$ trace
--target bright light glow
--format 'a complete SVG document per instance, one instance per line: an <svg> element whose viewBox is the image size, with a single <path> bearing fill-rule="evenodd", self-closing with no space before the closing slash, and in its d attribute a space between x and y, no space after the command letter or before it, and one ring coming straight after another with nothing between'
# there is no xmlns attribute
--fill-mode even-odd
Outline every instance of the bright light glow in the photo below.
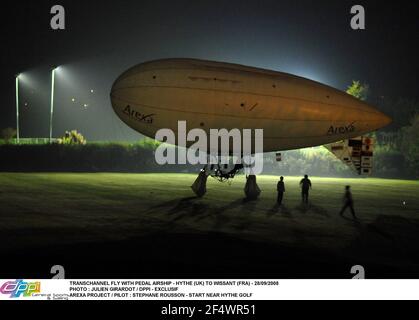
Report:
<svg viewBox="0 0 419 320"><path fill-rule="evenodd" d="M92 93L94 93L94 90L92 89L89 91Z"/></svg>
<svg viewBox="0 0 419 320"><path fill-rule="evenodd" d="M322 79L318 75L311 71L307 70L300 70L296 72L295 73L295 74L301 77L315 81L320 82L322 82Z"/></svg>
<svg viewBox="0 0 419 320"><path fill-rule="evenodd" d="M51 81L51 100L50 119L50 138L49 136L50 143L52 142L53 124L54 103L54 99L55 81L55 74L59 67L57 67L52 70Z"/></svg>
<svg viewBox="0 0 419 320"><path fill-rule="evenodd" d="M19 80L20 74L16 76L15 82L16 90L15 88L16 94L16 134L17 142L19 145L20 141L20 136L19 117Z"/></svg>

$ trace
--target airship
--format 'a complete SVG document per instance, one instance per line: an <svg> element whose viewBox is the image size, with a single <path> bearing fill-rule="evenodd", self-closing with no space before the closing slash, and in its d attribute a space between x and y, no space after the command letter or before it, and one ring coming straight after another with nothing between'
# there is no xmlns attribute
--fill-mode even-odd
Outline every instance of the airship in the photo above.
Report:
<svg viewBox="0 0 419 320"><path fill-rule="evenodd" d="M177 132L179 120L186 121L188 129L201 128L209 134L211 128L240 129L263 129L263 152L276 152L318 146L325 146L342 161L362 175L371 175L373 151L373 140L364 135L391 124L391 118L370 105L343 92L323 84L291 74L229 63L191 59L163 59L139 64L131 68L118 77L111 88L111 101L114 111L123 122L136 131L148 137L154 138L159 129L167 128ZM225 169L210 167L203 170L192 188L199 195L205 194L206 177L212 175L222 179L233 177L241 168ZM251 177L245 190L257 190L252 194L259 193L255 178Z"/></svg>

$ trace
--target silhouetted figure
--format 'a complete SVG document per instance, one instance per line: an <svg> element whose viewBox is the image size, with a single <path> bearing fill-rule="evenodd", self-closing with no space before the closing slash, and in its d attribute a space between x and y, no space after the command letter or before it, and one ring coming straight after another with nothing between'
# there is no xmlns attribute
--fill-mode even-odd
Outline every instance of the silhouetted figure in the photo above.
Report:
<svg viewBox="0 0 419 320"><path fill-rule="evenodd" d="M312 186L310 179L308 179L308 175L306 175L305 174L304 179L301 180L300 185L302 189L302 199L303 203L308 204L309 195L309 191Z"/></svg>
<svg viewBox="0 0 419 320"><path fill-rule="evenodd" d="M351 212L354 219L356 220L357 218L355 214L354 208L354 204L350 186L346 186L345 191L344 197L343 199L344 205L340 213L341 216L343 216L344 212L349 208Z"/></svg>
<svg viewBox="0 0 419 320"><path fill-rule="evenodd" d="M261 193L261 191L257 184L255 175L250 175L247 177L247 181L245 186L245 190L246 198L249 200L256 200L259 196Z"/></svg>
<svg viewBox="0 0 419 320"><path fill-rule="evenodd" d="M202 198L206 193L207 192L206 185L208 177L207 172L206 174L206 169L202 169L198 177L194 183L191 188L198 197Z"/></svg>
<svg viewBox="0 0 419 320"><path fill-rule="evenodd" d="M285 192L285 188L284 177L281 176L277 186L278 197L277 200L279 206L283 205L282 204L283 198L283 196Z"/></svg>

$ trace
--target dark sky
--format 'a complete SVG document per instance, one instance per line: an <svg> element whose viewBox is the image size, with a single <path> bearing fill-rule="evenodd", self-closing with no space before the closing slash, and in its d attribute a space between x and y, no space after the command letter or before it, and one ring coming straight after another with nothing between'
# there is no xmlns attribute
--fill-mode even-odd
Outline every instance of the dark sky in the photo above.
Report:
<svg viewBox="0 0 419 320"><path fill-rule="evenodd" d="M0 116L0 128L15 127L14 75L22 71L24 78L21 85L21 134L25 137L48 137L50 69L55 65L64 65L57 77L54 131L56 136L69 129L78 129L91 140L126 140L140 137L117 119L110 106L109 93L112 83L121 72L138 63L162 58L187 57L230 62L294 73L345 90L354 78L369 84L375 96L418 98L419 78L419 10L413 1L398 1L393 4L387 1L304 1L300 0L284 1L235 1L163 1L125 0L113 1L97 0L46 1L20 0L4 4L1 13L1 85L3 97ZM367 31L353 31L350 27L350 7L361 3L366 9ZM62 4L66 10L66 31L53 31L50 27L50 8L55 4Z"/></svg>

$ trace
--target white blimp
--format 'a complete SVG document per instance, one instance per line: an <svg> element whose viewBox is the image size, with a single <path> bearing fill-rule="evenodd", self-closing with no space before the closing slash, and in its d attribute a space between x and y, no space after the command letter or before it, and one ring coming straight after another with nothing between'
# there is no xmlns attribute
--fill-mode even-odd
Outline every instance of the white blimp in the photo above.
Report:
<svg viewBox="0 0 419 320"><path fill-rule="evenodd" d="M165 128L177 133L179 121L186 121L189 130L199 128L210 134L210 130L216 128L231 129L263 129L263 152L275 152L324 145L340 159L355 170L361 175L370 175L372 170L373 140L363 136L391 123L391 118L366 103L338 90L314 81L289 74L228 63L188 59L164 59L140 64L124 72L115 82L112 88L111 97L113 109L123 122L143 135L154 138L160 129ZM205 192L206 179L210 174L222 179L231 178L243 167L226 168L222 166L213 166L204 168L192 189L201 197ZM249 177L245 192L249 197L256 196L260 193L254 177Z"/></svg>

